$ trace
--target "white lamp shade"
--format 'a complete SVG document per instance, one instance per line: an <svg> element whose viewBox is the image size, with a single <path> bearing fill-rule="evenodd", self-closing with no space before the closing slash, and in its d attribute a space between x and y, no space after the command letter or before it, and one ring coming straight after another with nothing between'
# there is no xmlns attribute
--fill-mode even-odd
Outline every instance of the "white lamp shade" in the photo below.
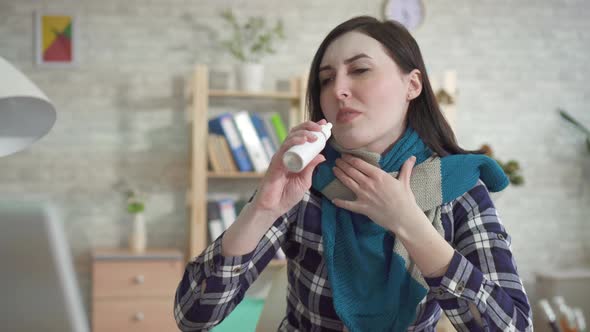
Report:
<svg viewBox="0 0 590 332"><path fill-rule="evenodd" d="M53 126L56 120L56 112L51 102L39 88L23 74L14 67L8 62L4 58L0 57L0 157L5 156L23 150L48 133Z"/></svg>

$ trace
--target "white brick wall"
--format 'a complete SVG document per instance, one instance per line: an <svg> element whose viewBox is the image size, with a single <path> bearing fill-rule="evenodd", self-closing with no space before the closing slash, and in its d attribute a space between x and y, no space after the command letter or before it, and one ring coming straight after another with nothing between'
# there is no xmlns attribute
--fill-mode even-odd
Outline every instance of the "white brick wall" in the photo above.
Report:
<svg viewBox="0 0 590 332"><path fill-rule="evenodd" d="M0 54L24 70L54 102L59 112L58 122L51 134L26 152L0 159L0 191L17 195L33 192L46 194L54 199L63 210L80 282L87 300L89 295L89 251L92 246L124 245L130 218L124 211L122 197L112 189L118 180L125 179L138 183L149 193L147 215L151 246L184 248L186 219L185 191L189 182L189 128L185 122L183 94L193 63L205 63L215 67L226 67L234 61L215 44L215 37L225 35L217 12L225 6L233 6L241 14L262 14L285 19L287 41L278 47L278 54L266 58L267 86L272 88L277 81L305 71L319 42L330 29L345 19L358 14L380 15L382 1L287 1L283 0L217 1L162 0L158 1L68 1L0 0ZM457 69L459 94L457 135L464 148L476 148L483 143L491 144L500 159L517 158L524 169L526 186L510 188L497 203L502 218L513 238L513 249L523 278L530 283L537 269L562 268L590 263L588 238L590 234L590 156L584 149L583 137L562 121L554 111L559 105L590 126L590 89L584 78L590 71L588 56L590 49L590 2L582 0L557 1L545 0L524 0L438 1L426 0L426 22L414 34L421 46L430 75L436 77L445 69ZM38 9L69 10L79 15L79 67L71 69L36 68L33 63L33 11ZM255 183L244 184L247 193Z"/></svg>

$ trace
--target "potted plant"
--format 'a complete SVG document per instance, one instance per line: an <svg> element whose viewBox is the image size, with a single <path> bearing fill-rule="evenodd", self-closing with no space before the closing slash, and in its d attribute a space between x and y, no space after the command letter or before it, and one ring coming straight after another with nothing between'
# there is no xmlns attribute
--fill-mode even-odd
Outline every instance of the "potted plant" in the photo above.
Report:
<svg viewBox="0 0 590 332"><path fill-rule="evenodd" d="M133 217L133 223L132 230L129 236L129 249L135 253L141 253L145 252L147 244L147 237L144 214L143 213L145 209L144 198L138 191L131 189L127 191L127 210Z"/></svg>
<svg viewBox="0 0 590 332"><path fill-rule="evenodd" d="M221 42L222 47L228 51L240 63L237 67L237 80L239 88L246 91L261 91L264 73L264 67L259 61L266 55L273 54L276 52L273 47L277 40L284 39L283 27L282 20L278 20L276 24L272 27L267 27L266 20L264 17L250 17L242 24L238 19L230 8L221 12L220 16L231 29L231 38Z"/></svg>
<svg viewBox="0 0 590 332"><path fill-rule="evenodd" d="M524 184L524 178L521 174L521 169L519 163L515 160L509 160L505 162L500 160L494 156L494 152L490 145L484 143L480 148L484 153L484 154L493 159L499 164L509 179L510 183L515 186L520 186Z"/></svg>
<svg viewBox="0 0 590 332"><path fill-rule="evenodd" d="M559 109L557 110L563 119L567 121L574 126L577 130L581 131L581 133L586 135L586 147L589 153L590 151L590 130L587 128L572 116L564 110L563 109Z"/></svg>

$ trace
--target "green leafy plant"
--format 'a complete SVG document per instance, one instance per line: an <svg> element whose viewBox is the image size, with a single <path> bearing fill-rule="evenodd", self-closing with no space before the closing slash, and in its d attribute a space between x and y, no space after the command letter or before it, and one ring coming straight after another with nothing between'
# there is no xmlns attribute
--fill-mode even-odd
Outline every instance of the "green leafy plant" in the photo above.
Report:
<svg viewBox="0 0 590 332"><path fill-rule="evenodd" d="M483 144L480 148L484 153L484 154L493 159L499 164L509 179L510 183L516 186L524 185L524 179L520 172L520 167L519 163L515 160L508 160L507 162L503 162L495 157L494 158L494 153L492 148L487 144Z"/></svg>
<svg viewBox="0 0 590 332"><path fill-rule="evenodd" d="M564 119L575 126L574 127L581 131L582 133L586 134L586 144L588 152L590 152L590 130L583 125L564 110L560 109L557 109L557 110L563 119Z"/></svg>
<svg viewBox="0 0 590 332"><path fill-rule="evenodd" d="M127 198L127 211L132 214L137 214L143 212L145 209L144 199L141 194L136 191L131 189L126 192Z"/></svg>
<svg viewBox="0 0 590 332"><path fill-rule="evenodd" d="M435 97L438 102L442 105L451 105L455 103L454 97L450 95L447 91L443 89L439 89L435 94Z"/></svg>
<svg viewBox="0 0 590 332"><path fill-rule="evenodd" d="M241 62L259 62L264 55L273 54L277 51L273 47L277 40L284 39L283 25L282 20L278 20L274 27L267 27L265 18L260 16L248 18L245 23L241 23L237 18L231 9L223 10L220 15L227 24L231 27L232 33L231 39L222 41L222 46L226 49L237 59Z"/></svg>

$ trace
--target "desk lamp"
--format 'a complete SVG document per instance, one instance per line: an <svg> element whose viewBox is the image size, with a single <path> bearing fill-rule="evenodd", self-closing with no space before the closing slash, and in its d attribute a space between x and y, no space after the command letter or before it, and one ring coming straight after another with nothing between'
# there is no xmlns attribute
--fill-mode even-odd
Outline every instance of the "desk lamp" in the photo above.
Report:
<svg viewBox="0 0 590 332"><path fill-rule="evenodd" d="M25 149L39 139L47 134L53 126L56 120L56 113L55 109L45 94L23 74L2 57L0 55L0 157L6 156Z"/></svg>

